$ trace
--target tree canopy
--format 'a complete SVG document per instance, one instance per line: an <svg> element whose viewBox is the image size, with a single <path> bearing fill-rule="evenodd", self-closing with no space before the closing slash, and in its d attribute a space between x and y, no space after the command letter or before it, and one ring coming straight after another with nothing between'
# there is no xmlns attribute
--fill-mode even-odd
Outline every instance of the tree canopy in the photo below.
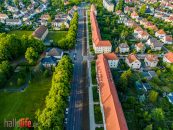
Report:
<svg viewBox="0 0 173 130"><path fill-rule="evenodd" d="M69 96L70 90L70 82L72 78L72 72L73 68L71 59L67 56L63 56L61 60L59 61L58 65L55 69L52 80L52 86L49 92L49 94L46 98L45 103L46 103L45 107L42 111L38 110L37 113L36 113L39 124L39 128L43 130L46 129L44 130L50 129L63 130L63 125L65 108L67 107L67 97Z"/></svg>

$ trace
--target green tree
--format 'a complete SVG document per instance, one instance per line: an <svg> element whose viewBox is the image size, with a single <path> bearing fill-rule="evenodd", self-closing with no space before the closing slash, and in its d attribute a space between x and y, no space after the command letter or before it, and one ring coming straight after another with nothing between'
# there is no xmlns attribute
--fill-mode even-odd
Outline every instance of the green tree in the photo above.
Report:
<svg viewBox="0 0 173 130"><path fill-rule="evenodd" d="M158 97L158 92L157 92L153 90L152 89L149 93L149 100L154 103L157 101Z"/></svg>
<svg viewBox="0 0 173 130"><path fill-rule="evenodd" d="M141 15L144 15L146 10L146 4L143 4L140 9L140 11L139 11Z"/></svg>
<svg viewBox="0 0 173 130"><path fill-rule="evenodd" d="M27 60L29 64L33 64L37 62L36 61L38 58L38 52L35 51L34 48L30 47L28 48L27 49L25 55L25 57Z"/></svg>
<svg viewBox="0 0 173 130"><path fill-rule="evenodd" d="M153 127L151 123L149 126L148 124L144 130L153 130Z"/></svg>
<svg viewBox="0 0 173 130"><path fill-rule="evenodd" d="M151 113L153 120L157 121L155 122L160 122L164 120L165 116L165 114L163 110L161 109L163 108L156 108L154 109L153 109Z"/></svg>

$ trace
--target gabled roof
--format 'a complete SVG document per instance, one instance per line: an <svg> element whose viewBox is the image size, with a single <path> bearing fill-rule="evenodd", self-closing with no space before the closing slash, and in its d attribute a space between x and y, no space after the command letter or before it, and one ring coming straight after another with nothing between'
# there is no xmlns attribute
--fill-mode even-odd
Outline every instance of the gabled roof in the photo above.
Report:
<svg viewBox="0 0 173 130"><path fill-rule="evenodd" d="M140 42L140 43L135 44L137 47L141 49L144 48L145 45L144 44Z"/></svg>
<svg viewBox="0 0 173 130"><path fill-rule="evenodd" d="M164 55L166 59L170 61L172 64L173 62L173 52L169 52Z"/></svg>
<svg viewBox="0 0 173 130"><path fill-rule="evenodd" d="M61 56L61 55L63 51L61 49L55 48L51 48L47 49L47 56Z"/></svg>
<svg viewBox="0 0 173 130"><path fill-rule="evenodd" d="M126 43L122 43L118 46L121 48L129 48L128 44Z"/></svg>
<svg viewBox="0 0 173 130"><path fill-rule="evenodd" d="M167 35L166 37L165 35L165 41L172 42L173 40L172 36Z"/></svg>
<svg viewBox="0 0 173 130"><path fill-rule="evenodd" d="M163 29L161 29L156 32L161 35L166 34Z"/></svg>
<svg viewBox="0 0 173 130"><path fill-rule="evenodd" d="M130 64L131 63L137 61L138 61L138 60L135 54L129 54L127 57L127 58Z"/></svg>
<svg viewBox="0 0 173 130"><path fill-rule="evenodd" d="M33 33L32 35L35 37L39 38L40 40L45 32L46 32L47 28L48 27L42 25L36 29Z"/></svg>
<svg viewBox="0 0 173 130"><path fill-rule="evenodd" d="M57 63L57 59L55 57L51 56L50 57L46 57L41 60L41 63L44 64L56 64Z"/></svg>
<svg viewBox="0 0 173 130"><path fill-rule="evenodd" d="M145 58L149 61L152 62L158 62L159 60L157 55L151 54L147 54Z"/></svg>
<svg viewBox="0 0 173 130"><path fill-rule="evenodd" d="M106 125L106 129L109 130L128 130L127 124L124 115L121 105L121 104L119 100L116 88L112 77L108 62L104 55L105 54L101 54L99 55L98 55L96 63L97 73L98 82L100 90L101 101L103 106L105 121Z"/></svg>
<svg viewBox="0 0 173 130"><path fill-rule="evenodd" d="M118 58L116 54L112 52L113 53L105 53L103 54L104 56L107 60L118 60Z"/></svg>

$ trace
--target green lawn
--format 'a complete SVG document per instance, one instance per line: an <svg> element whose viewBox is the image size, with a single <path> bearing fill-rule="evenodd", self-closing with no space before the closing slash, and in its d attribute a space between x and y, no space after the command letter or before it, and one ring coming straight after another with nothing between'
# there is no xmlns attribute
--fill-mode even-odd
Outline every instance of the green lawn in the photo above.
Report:
<svg viewBox="0 0 173 130"><path fill-rule="evenodd" d="M26 31L20 30L16 30L14 31L10 31L9 34L17 34L15 35L19 38L21 38L22 35L27 35L28 36L32 34L34 32L32 31Z"/></svg>
<svg viewBox="0 0 173 130"><path fill-rule="evenodd" d="M94 130L104 130L104 128L102 127L101 128L97 128Z"/></svg>
<svg viewBox="0 0 173 130"><path fill-rule="evenodd" d="M29 74L30 72L25 69L27 68L21 67L20 66L20 71L18 72L14 72L11 77L8 81L5 86L5 88L18 88L25 84L28 80L29 77L27 77L31 75Z"/></svg>
<svg viewBox="0 0 173 130"><path fill-rule="evenodd" d="M95 123L98 124L102 124L103 122L103 120L100 106L99 104L95 105L94 104L94 109Z"/></svg>
<svg viewBox="0 0 173 130"><path fill-rule="evenodd" d="M46 39L49 40L53 40L53 42L57 42L66 36L67 32L68 31L50 31L48 34Z"/></svg>
<svg viewBox="0 0 173 130"><path fill-rule="evenodd" d="M22 117L28 117L33 121L34 121L35 115L36 110L39 108L41 109L44 108L45 100L45 98L48 94L49 90L51 86L51 76L48 78L43 77L41 73L34 74L35 76L35 77L31 82L28 88L23 92L9 93L5 93L1 92L0 95L0 128L1 130L4 119L9 119L9 120L14 118L18 119Z"/></svg>
<svg viewBox="0 0 173 130"><path fill-rule="evenodd" d="M93 84L97 84L96 78L96 74L95 61L92 61L91 64L91 70L92 82Z"/></svg>
<svg viewBox="0 0 173 130"><path fill-rule="evenodd" d="M92 89L93 93L93 98L94 102L99 102L99 94L97 90L97 87L93 87Z"/></svg>

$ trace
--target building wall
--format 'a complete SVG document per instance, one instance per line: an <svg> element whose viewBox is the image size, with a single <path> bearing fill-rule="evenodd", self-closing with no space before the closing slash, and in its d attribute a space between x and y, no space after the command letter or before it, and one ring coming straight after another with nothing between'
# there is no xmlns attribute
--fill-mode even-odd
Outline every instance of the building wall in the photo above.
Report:
<svg viewBox="0 0 173 130"><path fill-rule="evenodd" d="M114 10L114 5L112 4L107 4L109 3L105 0L103 0L103 4L104 8L106 8L109 12L113 12Z"/></svg>
<svg viewBox="0 0 173 130"><path fill-rule="evenodd" d="M44 40L46 37L48 33L48 28L43 35L41 39L42 40Z"/></svg>
<svg viewBox="0 0 173 130"><path fill-rule="evenodd" d="M119 60L108 60L109 67L112 68L117 68Z"/></svg>
<svg viewBox="0 0 173 130"><path fill-rule="evenodd" d="M152 67L156 67L158 62L154 61L153 62L149 61L145 58L144 63L145 61L146 66Z"/></svg>
<svg viewBox="0 0 173 130"><path fill-rule="evenodd" d="M124 53L129 52L129 48L120 48L119 46L119 49L120 53Z"/></svg>
<svg viewBox="0 0 173 130"><path fill-rule="evenodd" d="M129 62L129 61L126 57L126 60L125 60L129 67L133 69L139 69L141 65L141 62L137 60L137 61L130 63Z"/></svg>

